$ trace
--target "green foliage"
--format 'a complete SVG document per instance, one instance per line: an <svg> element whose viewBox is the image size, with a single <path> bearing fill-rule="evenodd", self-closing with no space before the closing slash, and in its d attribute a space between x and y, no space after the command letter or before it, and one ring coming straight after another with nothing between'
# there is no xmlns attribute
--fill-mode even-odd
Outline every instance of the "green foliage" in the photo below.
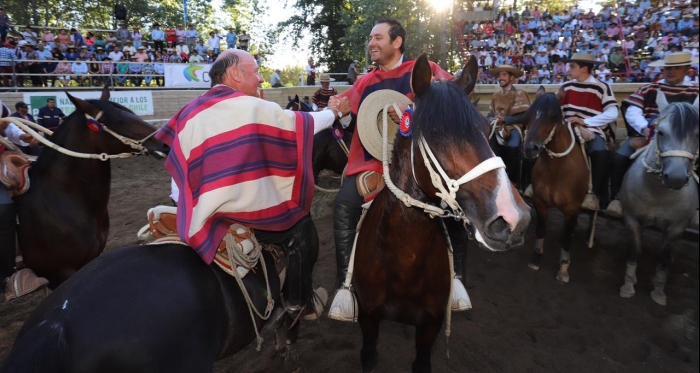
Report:
<svg viewBox="0 0 700 373"><path fill-rule="evenodd" d="M300 76L306 76L306 71L304 66L287 66L279 70L281 70L280 74L282 85L287 86L299 86ZM273 73L275 69L269 67L261 66L259 70L265 81L261 86L264 88L270 88L269 80Z"/></svg>

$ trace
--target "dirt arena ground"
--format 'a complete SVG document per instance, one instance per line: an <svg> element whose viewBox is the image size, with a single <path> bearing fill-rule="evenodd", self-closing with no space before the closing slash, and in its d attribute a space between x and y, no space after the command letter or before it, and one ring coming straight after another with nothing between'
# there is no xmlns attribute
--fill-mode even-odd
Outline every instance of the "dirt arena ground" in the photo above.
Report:
<svg viewBox="0 0 700 373"><path fill-rule="evenodd" d="M557 241L562 224L560 214L551 214L542 270L535 272L527 268L534 240L534 227L528 232L526 246L501 254L490 253L471 244L468 256L469 263L468 288L474 307L469 321L464 313L453 314L452 335L449 341L450 360L446 356L447 347L443 334L433 350L433 372L699 372L698 335L698 237L689 237L675 244L675 262L671 268L667 286L668 306L662 307L654 303L649 296L655 264L654 249L660 244L660 234L648 231L644 237L645 251L639 263L637 293L634 298L627 300L618 297L618 287L622 284L629 236L620 221L599 219L595 248L588 250L584 243L584 228L589 221L582 215L572 251L571 282L563 286L555 280L559 251ZM250 347L236 355L216 362L216 373L232 372L360 372L361 333L358 325L338 322L323 317L319 322L304 322L299 343L299 361L285 364L274 350L274 339L271 331L264 334L265 341L261 353ZM168 202L169 180L160 160L141 158L112 161L113 182L110 206L111 226L107 250L137 243L136 232L144 223L147 208ZM331 292L335 274L335 262L332 226L333 195L318 193L312 211L319 233L321 252L314 274L315 286L323 286ZM412 328L386 322L382 324L379 344L380 360L377 372L407 372L414 357ZM12 302L0 301L0 362L5 359L24 320L43 298L43 294L34 294Z"/></svg>

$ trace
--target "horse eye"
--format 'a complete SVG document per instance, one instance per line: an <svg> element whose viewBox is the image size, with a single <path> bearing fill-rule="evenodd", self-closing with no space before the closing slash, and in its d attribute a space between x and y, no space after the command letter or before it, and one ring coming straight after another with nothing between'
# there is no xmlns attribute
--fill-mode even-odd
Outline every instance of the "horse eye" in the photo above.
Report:
<svg viewBox="0 0 700 373"><path fill-rule="evenodd" d="M665 134L661 131L657 131L657 135L663 137L664 135Z"/></svg>

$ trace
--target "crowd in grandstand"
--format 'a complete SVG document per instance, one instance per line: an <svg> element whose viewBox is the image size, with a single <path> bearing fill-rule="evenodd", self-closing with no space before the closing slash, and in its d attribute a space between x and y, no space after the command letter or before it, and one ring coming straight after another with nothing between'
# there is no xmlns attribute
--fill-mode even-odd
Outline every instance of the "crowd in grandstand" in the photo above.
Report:
<svg viewBox="0 0 700 373"><path fill-rule="evenodd" d="M535 84L562 83L567 79L568 65L565 60L575 52L593 55L598 62L596 76L607 83L646 82L659 80L661 68L649 66L654 60L662 59L667 54L679 51L690 52L694 58L698 56L698 1L682 1L665 2L654 8L650 0L641 0L638 4L620 3L617 9L607 4L598 13L582 10L576 5L566 10L553 12L527 7L520 13L511 10L501 10L496 19L470 23L465 21L459 23L467 50L478 58L481 73L478 81L482 84L494 84L494 78L486 72L491 68L505 64L512 65L525 72L519 82ZM691 78L697 81L697 64Z"/></svg>
<svg viewBox="0 0 700 373"><path fill-rule="evenodd" d="M165 63L213 63L222 49L233 48L247 50L250 38L244 29L239 36L232 27L225 36L216 29L209 31L206 41L191 23L186 30L182 24L161 30L159 23L154 23L151 31L142 33L138 26L129 30L123 22L116 31L82 33L75 29L59 29L56 34L45 28L40 35L29 25L22 33L8 34L0 43L0 70L3 86L55 86L59 85L68 86L72 81L80 85L95 85L112 84L122 86L163 85Z"/></svg>
<svg viewBox="0 0 700 373"><path fill-rule="evenodd" d="M638 4L622 3L616 8L606 4L598 13L582 10L576 5L566 10L553 12L527 7L520 13L503 9L494 20L475 22L457 21L462 32L466 50L478 59L480 69L479 84L495 84L494 78L487 72L491 68L506 64L525 71L519 82L535 84L558 84L567 80L568 64L564 61L575 52L590 54L599 62L595 75L607 83L650 82L660 79L661 69L649 64L672 52L685 51L698 57L698 3L685 0L653 7L650 0L640 0ZM116 31L82 33L75 29L59 29L57 34L47 28L40 32L29 26L5 37L0 44L0 71L3 86L25 85L40 86L69 85L72 80L79 85L163 85L164 63L212 63L222 49L235 48L247 50L250 38L244 29L239 35L232 27L225 36L215 28L202 36L191 23L186 29L182 24L167 26L164 31L156 21L150 31L142 32L139 27L128 28L123 22ZM697 64L689 78L698 81Z"/></svg>

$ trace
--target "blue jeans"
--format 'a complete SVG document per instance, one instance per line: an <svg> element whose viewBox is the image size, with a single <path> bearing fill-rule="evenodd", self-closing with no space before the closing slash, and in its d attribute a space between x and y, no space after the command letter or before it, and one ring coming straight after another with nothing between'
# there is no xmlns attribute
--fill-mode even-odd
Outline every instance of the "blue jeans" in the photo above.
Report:
<svg viewBox="0 0 700 373"><path fill-rule="evenodd" d="M595 136L594 140L590 141L586 143L586 151L589 156L593 153L599 151L606 151L607 149L605 139L600 135L596 133Z"/></svg>
<svg viewBox="0 0 700 373"><path fill-rule="evenodd" d="M616 153L627 158L629 158L633 155L635 151L630 145L630 140L629 138L625 139Z"/></svg>

